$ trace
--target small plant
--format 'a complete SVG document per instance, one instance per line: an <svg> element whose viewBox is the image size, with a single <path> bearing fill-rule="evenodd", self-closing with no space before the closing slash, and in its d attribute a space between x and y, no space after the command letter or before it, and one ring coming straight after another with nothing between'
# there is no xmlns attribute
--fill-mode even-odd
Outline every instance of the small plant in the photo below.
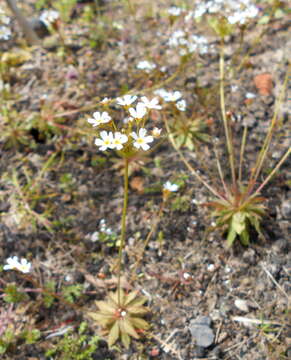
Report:
<svg viewBox="0 0 291 360"><path fill-rule="evenodd" d="M90 336L86 334L87 326L87 322L82 322L79 327L77 334L72 333L72 330L69 330L64 336L53 348L46 351L46 357L54 357L54 359L63 360L90 360L94 359L93 355L97 348L98 348L99 338L98 336Z"/></svg>
<svg viewBox="0 0 291 360"><path fill-rule="evenodd" d="M219 199L205 204L214 209L213 215L216 219L216 225L219 227L227 227L228 231L227 242L229 248L232 244L238 236L243 245L249 245L250 227L254 227L257 233L261 235L260 224L261 220L266 214L266 208L262 203L265 198L258 196L250 197L245 189L244 193L237 190L236 192L224 194L228 196L224 199Z"/></svg>
<svg viewBox="0 0 291 360"><path fill-rule="evenodd" d="M137 310L134 306L141 306L145 301L145 297L138 297L136 292L125 295L122 289L121 283L122 259L122 252L125 244L126 234L126 221L128 201L129 173L129 165L131 161L150 149L150 143L154 142L154 137L158 137L160 133L159 129L152 130L152 135L148 135L145 125L151 111L161 109L157 98L149 99L143 96L134 108L133 103L137 100L137 96L126 95L116 99L117 104L130 116L125 118L121 124L112 118L107 111L93 113L93 118L89 118L88 121L92 126L97 128L98 137L95 141L95 145L98 146L100 151L115 150L120 157L124 160L124 198L121 225L121 238L119 246L117 269L118 276L116 293L109 294L108 299L98 304L101 311L101 315L90 313L93 318L103 326L109 327L109 344L112 345L120 338L125 346L128 347L130 342L130 336L137 338L137 334L134 328L140 327L142 330L149 326L144 320L138 319L138 315L142 316L147 312L146 308L142 307ZM106 108L111 100L105 99L100 103ZM140 311L135 313L136 317L129 315L135 311Z"/></svg>
<svg viewBox="0 0 291 360"><path fill-rule="evenodd" d="M40 214L36 209L37 205L39 205L40 200L46 199L50 197L50 194L43 194L42 189L42 180L47 171L48 171L54 162L57 153L53 153L43 165L37 174L32 174L31 170L26 166L22 166L23 175L21 181L19 175L16 170L13 171L11 177L7 176L7 185L14 189L9 199L8 200L13 210L13 220L20 226L43 225L48 231L52 232L51 222L48 219L52 209L47 205L44 211ZM0 199L3 197L0 193ZM8 212L7 216L9 216Z"/></svg>
<svg viewBox="0 0 291 360"><path fill-rule="evenodd" d="M262 147L259 153L255 164L249 175L247 182L243 181L242 174L245 148L247 136L247 125L244 128L239 156L239 163L237 164L231 125L230 122L231 118L227 114L225 108L224 81L225 81L224 64L224 37L230 34L231 30L227 19L225 17L223 22L212 23L211 25L215 31L221 38L220 67L220 103L222 120L226 141L226 146L231 180L230 184L226 182L220 161L214 144L217 166L222 189L217 190L202 178L199 171L193 168L181 152L179 144L175 139L175 134L171 132L169 123L164 116L165 122L171 143L180 155L187 167L201 184L202 183L216 199L206 204L213 209L213 215L217 220L216 225L227 230L227 246L230 247L238 237L243 245L248 245L250 237L250 228L253 227L259 235L262 235L260 228L261 220L266 214L266 208L263 204L265 200L260 194L263 189L277 172L281 166L290 154L291 148L288 149L277 164L261 184L257 185L273 136L275 130L278 125L278 110L282 101L288 78L288 70L285 78L285 82L275 108L274 114Z"/></svg>
<svg viewBox="0 0 291 360"><path fill-rule="evenodd" d="M10 304L7 309L0 309L0 355L3 354L8 353L10 349L15 348L21 343L29 344L33 344L38 341L41 332L37 329L33 329L30 325L26 325L23 319L23 313L17 313L17 309L13 309L14 304Z"/></svg>
<svg viewBox="0 0 291 360"><path fill-rule="evenodd" d="M107 301L96 301L96 305L100 312L90 312L89 315L96 321L106 328L108 335L108 343L111 347L120 337L124 346L128 348L130 344L130 337L137 339L139 338L138 332L149 328L149 324L140 317L148 313L148 308L142 305L147 301L147 297L138 296L138 291L133 291L127 294L125 294L123 290L121 290L119 299L118 293L109 293Z"/></svg>

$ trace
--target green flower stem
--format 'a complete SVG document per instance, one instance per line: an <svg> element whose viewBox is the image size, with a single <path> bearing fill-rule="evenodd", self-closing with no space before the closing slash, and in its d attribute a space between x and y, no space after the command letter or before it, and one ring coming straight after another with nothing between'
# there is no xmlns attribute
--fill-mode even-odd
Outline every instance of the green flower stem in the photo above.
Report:
<svg viewBox="0 0 291 360"><path fill-rule="evenodd" d="M291 147L290 147L283 156L275 167L263 182L259 187L254 193L251 197L253 197L257 196L266 185L271 179L274 175L279 169L286 159L287 159L291 152Z"/></svg>
<svg viewBox="0 0 291 360"><path fill-rule="evenodd" d="M251 193L255 184L256 184L258 178L261 172L262 167L267 155L275 129L278 124L278 114L282 104L290 74L291 65L289 65L285 77L283 85L281 89L279 97L276 103L273 117L267 134L265 138L264 143L261 149L252 173L250 177L249 185L249 193Z"/></svg>
<svg viewBox="0 0 291 360"><path fill-rule="evenodd" d="M231 170L232 180L233 186L236 186L236 178L234 160L234 155L233 144L231 138L230 129L227 117L226 116L225 106L224 85L224 76L225 78L224 69L224 45L222 41L222 43L220 55L220 100L221 110L223 122L225 133L229 158L229 162Z"/></svg>
<svg viewBox="0 0 291 360"><path fill-rule="evenodd" d="M125 163L124 170L124 198L123 205L122 218L121 239L118 256L118 303L120 306L121 302L121 271L122 255L123 247L124 249L126 230L126 220L128 201L128 176L129 160L128 158L124 158Z"/></svg>
<svg viewBox="0 0 291 360"><path fill-rule="evenodd" d="M244 157L245 148L246 144L248 128L249 127L245 126L243 131L242 144L241 142L240 156L239 169L238 180L240 184L242 177L242 168Z"/></svg>
<svg viewBox="0 0 291 360"><path fill-rule="evenodd" d="M163 118L168 135L168 137L173 147L177 152L181 158L185 165L195 178L201 183L216 197L223 201L225 201L230 202L226 199L221 195L199 175L198 171L195 170L187 160L175 142L173 135L171 134L167 119L165 115L163 113Z"/></svg>
<svg viewBox="0 0 291 360"><path fill-rule="evenodd" d="M135 264L132 272L134 276L136 275L135 272L138 267L140 263L143 258L143 255L153 234L156 230L162 216L167 200L168 199L163 199L163 200L157 213L155 213L153 217L154 219L154 221L151 227L151 229L147 236L142 249Z"/></svg>

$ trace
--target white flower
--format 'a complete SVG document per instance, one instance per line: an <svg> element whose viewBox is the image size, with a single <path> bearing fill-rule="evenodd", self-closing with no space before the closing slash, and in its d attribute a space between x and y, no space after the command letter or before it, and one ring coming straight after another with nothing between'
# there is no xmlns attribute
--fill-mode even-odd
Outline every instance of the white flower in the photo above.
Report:
<svg viewBox="0 0 291 360"><path fill-rule="evenodd" d="M146 136L147 131L145 128L141 128L138 134L134 132L131 133L131 135L134 139L135 140L133 144L137 149L141 148L145 151L146 151L151 147L147 144L154 140L152 136Z"/></svg>
<svg viewBox="0 0 291 360"><path fill-rule="evenodd" d="M170 46L178 46L182 38L185 38L186 34L183 30L176 30L176 31L172 33L171 37L169 38L168 42Z"/></svg>
<svg viewBox="0 0 291 360"><path fill-rule="evenodd" d="M141 100L144 106L149 109L154 109L158 110L162 109L161 105L158 104L158 99L156 98L152 98L154 99L150 100L146 97L145 96L141 97Z"/></svg>
<svg viewBox="0 0 291 360"><path fill-rule="evenodd" d="M158 89L154 91L154 94L159 96L163 98L164 100L164 97L168 96L169 92L166 90L162 88L160 89Z"/></svg>
<svg viewBox="0 0 291 360"><path fill-rule="evenodd" d="M9 39L11 36L11 32L9 28L5 26L0 26L0 40L9 40Z"/></svg>
<svg viewBox="0 0 291 360"><path fill-rule="evenodd" d="M147 109L143 103L138 103L136 107L136 109L132 108L128 108L130 109L128 110L131 116L136 119L141 119L146 115L147 111Z"/></svg>
<svg viewBox="0 0 291 360"><path fill-rule="evenodd" d="M160 136L162 129L157 128L156 126L152 131L152 135L157 138Z"/></svg>
<svg viewBox="0 0 291 360"><path fill-rule="evenodd" d="M179 188L180 187L176 184L172 183L169 181L167 181L163 186L164 190L166 190L172 192L176 192Z"/></svg>
<svg viewBox="0 0 291 360"><path fill-rule="evenodd" d="M31 270L32 265L24 258L20 258L22 259L19 261L17 256L13 256L15 257L11 257L6 260L7 264L8 265L4 265L3 269L6 270L17 270L23 273L29 273Z"/></svg>
<svg viewBox="0 0 291 360"><path fill-rule="evenodd" d="M248 91L245 95L246 98L248 99L252 99L256 97L256 94L249 92Z"/></svg>
<svg viewBox="0 0 291 360"><path fill-rule="evenodd" d="M136 65L137 69L143 70L147 72L149 72L154 69L156 68L156 64L153 63L146 60L142 61L141 61Z"/></svg>
<svg viewBox="0 0 291 360"><path fill-rule="evenodd" d="M137 98L137 96L127 95L122 96L124 97L118 97L116 100L117 104L123 106L128 106L132 104Z"/></svg>
<svg viewBox="0 0 291 360"><path fill-rule="evenodd" d="M59 20L59 13L57 11L53 10L47 10L43 11L39 18L47 27L50 27L58 18Z"/></svg>
<svg viewBox="0 0 291 360"><path fill-rule="evenodd" d="M123 148L123 144L127 142L128 141L128 137L125 135L119 132L115 132L117 133L114 133L114 137L112 143L113 148L117 150L121 150Z"/></svg>
<svg viewBox="0 0 291 360"><path fill-rule="evenodd" d="M107 97L106 97L101 101L99 102L102 104L107 104L110 100L111 102L111 99Z"/></svg>
<svg viewBox="0 0 291 360"><path fill-rule="evenodd" d="M94 112L93 114L93 118L89 118L87 121L94 127L98 126L104 123L107 123L111 121L111 119L110 115L106 112L101 112L103 113L98 112Z"/></svg>
<svg viewBox="0 0 291 360"><path fill-rule="evenodd" d="M178 7L173 6L168 9L168 13L173 16L179 16L181 14L182 10L182 9Z"/></svg>
<svg viewBox="0 0 291 360"><path fill-rule="evenodd" d="M95 141L95 145L99 146L99 150L104 151L108 149L108 148L112 149L114 148L113 141L113 134L112 132L102 131L100 133L101 139L96 139Z"/></svg>
<svg viewBox="0 0 291 360"><path fill-rule="evenodd" d="M182 96L182 95L180 91L176 91L172 92L168 92L164 97L164 100L167 102L174 102L181 98Z"/></svg>
<svg viewBox="0 0 291 360"><path fill-rule="evenodd" d="M195 11L193 16L195 17L193 18L197 18L202 16L207 12L207 8L203 5L201 4Z"/></svg>
<svg viewBox="0 0 291 360"><path fill-rule="evenodd" d="M177 109L181 111L185 111L186 109L186 102L183 98L182 100L178 101L176 104Z"/></svg>

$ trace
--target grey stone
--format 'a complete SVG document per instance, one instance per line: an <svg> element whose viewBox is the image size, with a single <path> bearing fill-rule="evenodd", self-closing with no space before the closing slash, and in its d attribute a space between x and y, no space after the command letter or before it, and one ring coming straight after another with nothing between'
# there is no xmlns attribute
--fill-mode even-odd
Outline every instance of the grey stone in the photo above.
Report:
<svg viewBox="0 0 291 360"><path fill-rule="evenodd" d="M214 335L213 331L210 327L203 325L190 325L190 331L192 336L195 340L196 345L202 347L206 348L213 344L214 339Z"/></svg>
<svg viewBox="0 0 291 360"><path fill-rule="evenodd" d="M193 319L190 323L189 329L193 338L194 338L196 345L202 347L206 348L213 344L214 339L214 335L213 331L210 327L211 322L211 318L207 316L200 316L195 319Z"/></svg>
<svg viewBox="0 0 291 360"><path fill-rule="evenodd" d="M208 326L208 328L211 324L211 318L208 316L199 316L195 319L191 320L191 326L192 324L195 325L201 325Z"/></svg>

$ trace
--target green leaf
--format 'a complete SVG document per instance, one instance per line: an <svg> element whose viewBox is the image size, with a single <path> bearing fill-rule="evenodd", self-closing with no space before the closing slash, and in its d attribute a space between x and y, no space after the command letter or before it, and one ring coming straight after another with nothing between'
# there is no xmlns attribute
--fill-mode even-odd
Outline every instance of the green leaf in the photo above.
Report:
<svg viewBox="0 0 291 360"><path fill-rule="evenodd" d="M232 216L231 225L231 226L235 232L239 235L245 230L246 226L246 214L243 212L237 212Z"/></svg>
<svg viewBox="0 0 291 360"><path fill-rule="evenodd" d="M119 325L120 323L120 329L122 333L124 332L137 339L139 338L138 334L136 332L133 326L130 322L130 318L126 318L126 316L124 319L120 320Z"/></svg>
<svg viewBox="0 0 291 360"><path fill-rule="evenodd" d="M98 308L99 308L102 313L114 315L116 308L115 304L113 305L111 301L96 301L96 304Z"/></svg>
<svg viewBox="0 0 291 360"><path fill-rule="evenodd" d="M64 288L62 290L64 297L68 302L73 303L74 303L75 298L81 297L83 289L83 285L81 284L77 284L75 285L71 285L67 286Z"/></svg>
<svg viewBox="0 0 291 360"><path fill-rule="evenodd" d="M146 330L149 329L150 325L143 319L136 317L131 317L130 320L132 324L135 328L140 329Z"/></svg>
<svg viewBox="0 0 291 360"><path fill-rule="evenodd" d="M18 291L16 285L14 284L8 284L4 289L4 291L3 291L5 295L3 298L4 301L8 303L17 303L24 300L27 296L27 295Z"/></svg>
<svg viewBox="0 0 291 360"><path fill-rule="evenodd" d="M120 332L119 325L118 321L116 321L112 327L109 333L108 338L108 346L110 347L118 340Z"/></svg>
<svg viewBox="0 0 291 360"><path fill-rule="evenodd" d="M113 316L113 314L108 314L108 315L100 313L101 312L89 312L86 314L98 323L103 326L108 326L115 321L115 318Z"/></svg>
<svg viewBox="0 0 291 360"><path fill-rule="evenodd" d="M229 249L232 245L237 235L236 231L231 227L230 227L227 238L227 246Z"/></svg>
<svg viewBox="0 0 291 360"><path fill-rule="evenodd" d="M148 313L149 311L146 307L139 305L137 306L132 306L128 307L128 311L130 314L137 315L142 315Z"/></svg>
<svg viewBox="0 0 291 360"><path fill-rule="evenodd" d="M132 301L137 297L138 293L138 291L133 291L129 293L125 296L124 306L128 305Z"/></svg>
<svg viewBox="0 0 291 360"><path fill-rule="evenodd" d="M126 333L121 333L121 340L126 349L128 349L130 345L130 336Z"/></svg>
<svg viewBox="0 0 291 360"><path fill-rule="evenodd" d="M248 246L249 244L249 233L247 229L245 229L240 235L240 239L241 243L245 246Z"/></svg>

